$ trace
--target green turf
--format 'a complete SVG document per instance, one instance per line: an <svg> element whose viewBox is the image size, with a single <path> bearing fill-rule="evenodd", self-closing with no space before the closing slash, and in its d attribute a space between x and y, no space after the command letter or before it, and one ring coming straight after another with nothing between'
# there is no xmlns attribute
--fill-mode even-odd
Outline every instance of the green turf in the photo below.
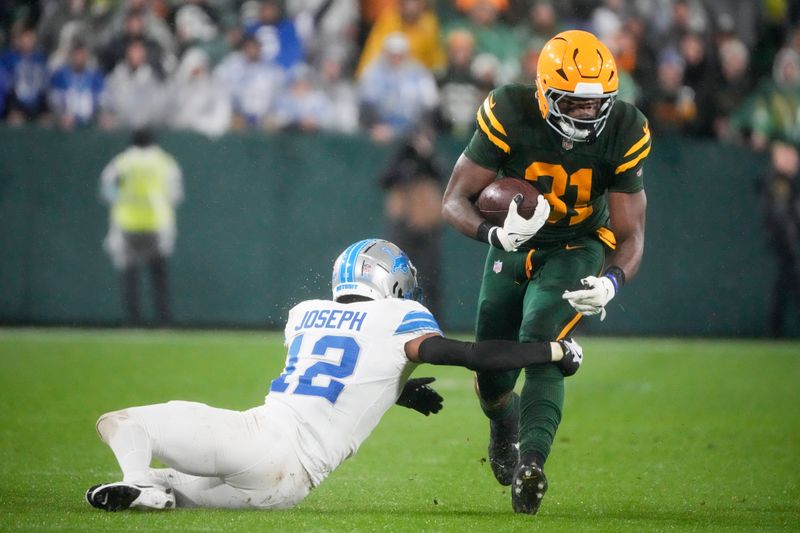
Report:
<svg viewBox="0 0 800 533"><path fill-rule="evenodd" d="M568 380L565 416L546 468L551 486L537 517L513 515L507 489L496 484L484 459L487 427L473 396L470 372L460 369L420 368L416 375L435 375L446 406L439 415L428 418L394 407L358 452L295 509L280 512L191 510L163 513L105 513L89 508L82 500L86 486L118 478L114 457L95 435L94 422L103 411L173 399L199 400L220 407L245 408L260 403L268 385L284 363L280 337L270 333L86 332L82 331L0 330L0 530L145 531L509 531L800 530L800 343L618 339L585 339L586 363L577 376Z"/></svg>

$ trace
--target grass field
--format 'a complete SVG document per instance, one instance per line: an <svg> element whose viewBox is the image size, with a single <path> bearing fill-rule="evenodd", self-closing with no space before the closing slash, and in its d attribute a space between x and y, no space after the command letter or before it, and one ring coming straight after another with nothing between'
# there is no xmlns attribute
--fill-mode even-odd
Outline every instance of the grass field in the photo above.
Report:
<svg viewBox="0 0 800 533"><path fill-rule="evenodd" d="M567 382L566 413L546 469L551 486L537 517L512 514L508 490L496 484L484 459L487 429L474 397L470 372L461 369L421 367L416 374L437 376L437 388L445 397L445 410L429 419L402 408L393 408L360 450L295 509L279 512L187 510L165 513L105 513L89 508L82 499L89 484L118 479L115 460L93 431L96 418L106 410L173 399L197 400L221 407L246 408L260 403L271 379L280 372L284 358L280 337L275 333L0 330L0 530L145 531L589 531L729 531L800 530L800 343L584 338L585 367Z"/></svg>

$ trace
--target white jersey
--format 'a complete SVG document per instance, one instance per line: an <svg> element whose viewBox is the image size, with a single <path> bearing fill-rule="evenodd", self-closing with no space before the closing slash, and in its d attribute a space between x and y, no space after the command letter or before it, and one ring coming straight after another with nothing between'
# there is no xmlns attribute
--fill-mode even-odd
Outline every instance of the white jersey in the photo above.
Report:
<svg viewBox="0 0 800 533"><path fill-rule="evenodd" d="M371 433L384 413L395 403L415 365L408 360L404 347L408 341L428 333L442 333L433 315L421 304L413 300L389 299L343 304L327 300L311 300L300 303L290 311L285 331L285 341L288 351L285 370L273 383L264 402L276 415L296 422L298 456L315 486L346 459L355 453L360 445Z"/></svg>

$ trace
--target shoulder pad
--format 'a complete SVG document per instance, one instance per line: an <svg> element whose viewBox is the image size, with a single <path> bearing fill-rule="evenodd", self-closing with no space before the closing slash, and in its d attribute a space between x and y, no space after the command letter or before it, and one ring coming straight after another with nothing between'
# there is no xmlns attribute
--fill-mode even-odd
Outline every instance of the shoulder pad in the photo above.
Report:
<svg viewBox="0 0 800 533"><path fill-rule="evenodd" d="M506 153L510 153L509 131L522 119L526 117L532 107L530 103L526 103L526 97L533 102L535 98L533 88L529 86L518 84L500 86L490 92L477 111L477 119L478 127L487 137L491 142Z"/></svg>

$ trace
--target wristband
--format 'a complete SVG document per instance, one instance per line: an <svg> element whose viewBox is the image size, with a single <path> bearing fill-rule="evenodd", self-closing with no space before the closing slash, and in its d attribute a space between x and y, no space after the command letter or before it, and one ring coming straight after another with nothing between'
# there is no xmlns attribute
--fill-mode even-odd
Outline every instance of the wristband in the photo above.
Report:
<svg viewBox="0 0 800 533"><path fill-rule="evenodd" d="M615 290L616 295L623 286L624 286L625 282L625 276L624 272L620 267L616 266L612 266L605 270L604 276L610 279Z"/></svg>
<svg viewBox="0 0 800 533"><path fill-rule="evenodd" d="M476 237L479 241L491 244L490 237L490 233L494 225L487 221L483 221L479 226L477 230Z"/></svg>
<svg viewBox="0 0 800 533"><path fill-rule="evenodd" d="M489 221L484 221L479 226L475 237L480 241L488 243L493 246L500 249L505 249L497 236L498 226L492 225Z"/></svg>

